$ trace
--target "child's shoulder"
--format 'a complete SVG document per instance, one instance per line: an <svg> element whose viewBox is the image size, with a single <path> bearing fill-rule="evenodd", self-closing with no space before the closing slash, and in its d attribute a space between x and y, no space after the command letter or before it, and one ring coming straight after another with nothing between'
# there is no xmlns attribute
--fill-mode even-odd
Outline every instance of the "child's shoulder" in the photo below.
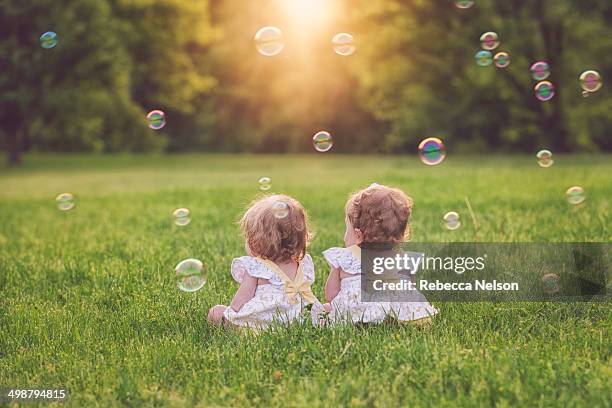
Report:
<svg viewBox="0 0 612 408"><path fill-rule="evenodd" d="M353 274L361 273L361 259L359 246L354 246L349 248L339 247L333 247L324 251L323 254L328 263L334 268L339 268L348 273Z"/></svg>
<svg viewBox="0 0 612 408"><path fill-rule="evenodd" d="M246 273L247 274L255 278L266 279L270 280L275 278L275 274L263 263L259 261L256 257L245 255L233 259L231 265L231 274L237 282L241 283Z"/></svg>
<svg viewBox="0 0 612 408"><path fill-rule="evenodd" d="M279 284L283 283L276 273L264 262L256 257L245 255L232 259L231 270L232 275L237 282L241 283L245 274L248 274L253 277L262 279L266 279L273 284ZM314 279L314 264L311 255L306 253L301 262L306 278L313 281Z"/></svg>
<svg viewBox="0 0 612 408"><path fill-rule="evenodd" d="M245 255L246 256L241 256L237 257L232 260L232 268L234 267L253 268L257 267L259 265L263 265L262 263L258 261L256 257Z"/></svg>

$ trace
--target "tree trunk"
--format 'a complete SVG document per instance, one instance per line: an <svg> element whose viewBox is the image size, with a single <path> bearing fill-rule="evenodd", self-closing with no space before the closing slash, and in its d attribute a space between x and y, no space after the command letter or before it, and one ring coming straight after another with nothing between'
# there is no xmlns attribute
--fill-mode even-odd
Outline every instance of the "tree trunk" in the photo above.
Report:
<svg viewBox="0 0 612 408"><path fill-rule="evenodd" d="M19 103L16 101L11 101L0 108L2 112L0 116L0 123L4 123L4 133L6 136L6 146L8 154L8 166L16 166L21 164L22 160L23 142L25 130L25 123Z"/></svg>
<svg viewBox="0 0 612 408"><path fill-rule="evenodd" d="M8 166L19 166L22 162L22 147L23 133L23 129L18 129L10 132L7 137L8 139Z"/></svg>
<svg viewBox="0 0 612 408"><path fill-rule="evenodd" d="M552 148L559 152L567 152L571 150L571 145L570 134L566 125L564 108L558 92L560 83L557 79L563 77L563 55L564 21L560 18L553 19L548 16L546 12L548 5L546 0L535 0L535 13L539 26L544 45L544 51L551 70L551 76L548 80L552 82L556 89L557 95L549 102L544 102L549 104L551 109L545 111L540 124L542 134L546 135Z"/></svg>

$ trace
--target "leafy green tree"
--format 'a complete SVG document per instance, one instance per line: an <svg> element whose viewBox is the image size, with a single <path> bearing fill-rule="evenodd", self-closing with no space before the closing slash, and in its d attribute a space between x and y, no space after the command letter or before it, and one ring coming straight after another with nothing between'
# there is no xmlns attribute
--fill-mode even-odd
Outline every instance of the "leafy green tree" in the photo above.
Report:
<svg viewBox="0 0 612 408"><path fill-rule="evenodd" d="M473 9L459 10L450 2L382 0L371 2L363 0L356 6L364 39L361 66L358 71L363 102L378 120L388 123L391 131L386 136L386 149L390 151L414 150L419 140L427 136L441 135L457 150L485 150L506 149L530 151L540 146L550 146L561 152L579 149L610 148L605 129L612 125L612 120L609 115L611 100L608 92L600 92L587 99L581 98L578 77L581 71L590 68L597 69L606 77L612 67L609 23L610 7L606 2L592 1L587 6L564 0L516 0L504 2L477 0ZM510 67L503 69L477 67L472 56L480 49L479 36L485 31L494 31L500 34L501 44L497 51L504 50L511 54L512 61ZM529 68L535 60L548 60L552 71L550 80L556 85L557 96L548 102L540 102L535 98Z"/></svg>
<svg viewBox="0 0 612 408"><path fill-rule="evenodd" d="M3 68L0 74L0 110L3 140L12 164L19 163L21 151L28 148L70 151L145 151L162 149L167 143L164 132L154 132L147 128L144 118L147 109L160 108L168 112L170 135L193 130L198 121L196 111L204 96L214 85L214 80L204 72L205 45L211 36L206 3L174 0L148 1L72 0L61 5L50 0L3 0L0 4L0 64ZM59 44L53 49L42 49L38 41L39 35L49 29L58 33ZM180 121L180 114L189 119Z"/></svg>
<svg viewBox="0 0 612 408"><path fill-rule="evenodd" d="M21 152L28 149L72 151L187 151L191 150L267 152L312 151L311 136L322 128L333 132L336 152L412 152L424 136L441 136L453 151L530 151L549 146L557 152L580 150L611 150L612 99L607 82L612 76L612 2L601 0L477 0L470 10L458 10L451 1L407 0L247 0L71 0L61 4L48 0L0 0L0 142L13 164L19 161ZM492 30L500 34L500 50L511 53L509 68L477 67L474 61L481 33ZM536 60L549 61L557 94L550 102L539 102L535 97L529 67ZM276 57L263 57L256 52L253 37L256 31L267 24L280 27L285 35L285 50ZM582 98L578 78L585 69L597 69L603 76L605 88L587 98ZM358 51L351 57L336 56L329 41L338 32L352 32ZM169 123L160 133L148 129L143 117L150 109L163 109ZM50 50L41 49L37 37L48 29L58 32L59 46Z"/></svg>
<svg viewBox="0 0 612 408"><path fill-rule="evenodd" d="M210 129L214 120L210 106L211 93L217 83L216 79L210 75L209 47L214 38L215 33L210 21L208 1L174 0L112 0L111 4L120 28L119 32L131 62L131 74L130 93L133 101L147 110L162 109L167 114L168 122L164 132L171 134L168 150L187 150L207 147L210 143Z"/></svg>

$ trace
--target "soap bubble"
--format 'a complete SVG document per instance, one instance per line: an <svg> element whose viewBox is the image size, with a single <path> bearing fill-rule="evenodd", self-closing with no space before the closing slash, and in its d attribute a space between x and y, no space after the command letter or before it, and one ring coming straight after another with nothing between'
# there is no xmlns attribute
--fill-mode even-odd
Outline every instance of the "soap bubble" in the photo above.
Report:
<svg viewBox="0 0 612 408"><path fill-rule="evenodd" d="M510 57L509 53L505 52L498 52L494 57L494 62L496 67L501 68L505 68L509 66L510 64Z"/></svg>
<svg viewBox="0 0 612 408"><path fill-rule="evenodd" d="M175 219L174 223L178 226L184 226L188 225L191 221L190 216L190 210L186 208L178 208L180 209L176 209L173 213L173 216Z"/></svg>
<svg viewBox="0 0 612 408"><path fill-rule="evenodd" d="M58 42L57 35L54 31L49 31L42 34L39 39L41 44L42 48L46 49L50 49L55 47L56 46Z"/></svg>
<svg viewBox="0 0 612 408"><path fill-rule="evenodd" d="M75 198L73 194L69 193L60 193L55 199L57 204L57 208L61 211L68 211L73 209L76 205Z"/></svg>
<svg viewBox="0 0 612 408"><path fill-rule="evenodd" d="M443 218L444 223L447 229L451 230L455 230L457 229L461 226L460 217L458 213L453 211L445 214Z"/></svg>
<svg viewBox="0 0 612 408"><path fill-rule="evenodd" d="M270 190L272 186L271 182L272 182L270 178L268 177L261 177L258 182L260 190L265 191L266 191Z"/></svg>
<svg viewBox="0 0 612 408"><path fill-rule="evenodd" d="M485 67L492 65L493 61L493 56L491 52L490 51L486 51L480 50L482 51L478 51L475 55L475 59L478 66Z"/></svg>
<svg viewBox="0 0 612 408"><path fill-rule="evenodd" d="M275 201L272 206L272 210L274 217L278 219L282 219L287 217L289 213L289 207L285 202L281 201Z"/></svg>
<svg viewBox="0 0 612 408"><path fill-rule="evenodd" d="M530 69L533 79L537 81L541 81L549 77L550 73L550 69L548 63L544 61L537 61L531 65Z"/></svg>
<svg viewBox="0 0 612 408"><path fill-rule="evenodd" d="M474 1L472 0L456 0L455 2L455 6L460 9L467 9L471 8L474 4Z"/></svg>
<svg viewBox="0 0 612 408"><path fill-rule="evenodd" d="M326 131L318 131L313 137L313 145L315 149L319 152L327 152L332 148L333 144L333 139L330 133Z"/></svg>
<svg viewBox="0 0 612 408"><path fill-rule="evenodd" d="M580 81L582 89L587 92L595 92L602 88L602 84L601 75L597 71L591 70L583 72L580 76Z"/></svg>
<svg viewBox="0 0 612 408"><path fill-rule="evenodd" d="M159 110L154 110L149 112L146 116L149 128L155 130L159 130L163 128L166 124L166 120L164 111Z"/></svg>
<svg viewBox="0 0 612 408"><path fill-rule="evenodd" d="M584 98L588 98L589 97L591 93L587 91L582 90L584 91L581 92L581 96Z"/></svg>
<svg viewBox="0 0 612 408"><path fill-rule="evenodd" d="M338 33L333 37L332 42L334 50L338 55L346 56L350 56L355 52L356 48L354 44L354 39L352 35L347 33Z"/></svg>
<svg viewBox="0 0 612 408"><path fill-rule="evenodd" d="M195 292L202 288L206 282L206 275L203 263L197 259L185 259L178 264L175 268L178 289L187 292Z"/></svg>
<svg viewBox="0 0 612 408"><path fill-rule="evenodd" d="M270 26L266 26L257 31L254 37L257 51L264 56L275 56L281 53L284 48L283 32L278 28Z"/></svg>
<svg viewBox="0 0 612 408"><path fill-rule="evenodd" d="M559 276L553 273L549 273L544 275L541 279L542 287L545 292L550 294L559 292L561 288L560 284L560 280Z"/></svg>
<svg viewBox="0 0 612 408"><path fill-rule="evenodd" d="M499 45L500 43L498 34L494 32L486 32L482 34L480 38L481 46L484 50L486 50L490 51L496 49Z"/></svg>
<svg viewBox="0 0 612 408"><path fill-rule="evenodd" d="M554 164L554 160L552 158L552 152L549 150L540 150L536 155L538 163L541 167L546 168L550 167Z"/></svg>
<svg viewBox="0 0 612 408"><path fill-rule="evenodd" d="M543 101L548 101L552 99L555 95L555 89L553 84L549 81L541 81L534 87L535 93L538 100Z"/></svg>
<svg viewBox="0 0 612 408"><path fill-rule="evenodd" d="M574 186L569 188L566 192L566 197L568 202L573 205L578 205L584 202L586 198L584 189L582 187L578 186Z"/></svg>
<svg viewBox="0 0 612 408"><path fill-rule="evenodd" d="M419 145L418 148L420 158L423 163L429 165L436 165L440 163L445 159L446 155L445 146L443 142L439 139L434 137L424 139Z"/></svg>

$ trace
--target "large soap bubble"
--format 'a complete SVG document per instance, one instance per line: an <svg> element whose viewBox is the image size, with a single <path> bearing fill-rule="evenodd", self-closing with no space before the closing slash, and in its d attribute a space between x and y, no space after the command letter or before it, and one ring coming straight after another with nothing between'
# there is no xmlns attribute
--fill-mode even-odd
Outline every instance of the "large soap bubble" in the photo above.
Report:
<svg viewBox="0 0 612 408"><path fill-rule="evenodd" d="M275 56L281 53L284 48L284 40L282 32L278 27L266 26L257 31L254 38L257 51L262 55L267 56Z"/></svg>

